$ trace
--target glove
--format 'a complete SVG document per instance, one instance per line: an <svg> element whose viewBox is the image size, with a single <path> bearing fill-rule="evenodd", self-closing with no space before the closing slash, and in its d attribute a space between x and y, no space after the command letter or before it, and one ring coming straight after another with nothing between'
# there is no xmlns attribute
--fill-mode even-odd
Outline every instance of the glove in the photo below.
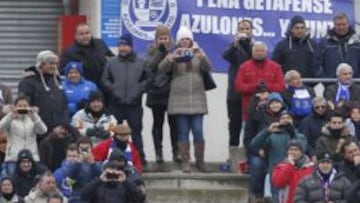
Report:
<svg viewBox="0 0 360 203"><path fill-rule="evenodd" d="M80 109L78 110L85 108L87 106L88 102L86 99L81 99L77 104L77 109Z"/></svg>
<svg viewBox="0 0 360 203"><path fill-rule="evenodd" d="M88 128L86 131L86 136L91 137L95 136L98 132L99 130L99 129L95 127L96 128Z"/></svg>
<svg viewBox="0 0 360 203"><path fill-rule="evenodd" d="M257 93L266 92L267 90L266 84L265 81L262 80L258 86L257 87Z"/></svg>
<svg viewBox="0 0 360 203"><path fill-rule="evenodd" d="M165 53L166 52L166 48L164 44L162 42L160 45L159 43L158 49L160 52Z"/></svg>
<svg viewBox="0 0 360 203"><path fill-rule="evenodd" d="M107 139L111 135L109 131L105 130L98 130L95 134L94 136L101 139Z"/></svg>

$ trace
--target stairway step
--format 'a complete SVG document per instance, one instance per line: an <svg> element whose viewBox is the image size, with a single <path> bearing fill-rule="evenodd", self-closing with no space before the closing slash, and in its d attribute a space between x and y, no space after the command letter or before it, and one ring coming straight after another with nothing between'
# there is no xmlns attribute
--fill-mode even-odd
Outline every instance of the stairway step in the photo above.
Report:
<svg viewBox="0 0 360 203"><path fill-rule="evenodd" d="M152 189L147 189L147 194L148 202L155 203L247 203L249 198L248 191L241 189L154 189L150 188Z"/></svg>

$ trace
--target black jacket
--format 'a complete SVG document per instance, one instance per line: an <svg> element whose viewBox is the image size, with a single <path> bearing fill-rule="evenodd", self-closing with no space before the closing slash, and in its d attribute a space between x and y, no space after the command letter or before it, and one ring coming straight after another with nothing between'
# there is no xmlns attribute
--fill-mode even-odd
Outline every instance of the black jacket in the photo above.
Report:
<svg viewBox="0 0 360 203"><path fill-rule="evenodd" d="M82 46L76 42L62 53L60 64L60 73L64 75L64 69L67 64L71 61L81 62L83 64L84 76L87 79L94 82L98 87L102 87L101 84L101 76L108 57L112 57L114 55L102 39L92 38L89 46Z"/></svg>
<svg viewBox="0 0 360 203"><path fill-rule="evenodd" d="M82 190L81 195L82 199L91 203L100 203L98 202L105 203L139 203L145 201L145 196L139 188L133 183L127 180L121 184L119 183L113 185L109 185L109 183L103 183L98 177L96 179L84 186Z"/></svg>
<svg viewBox="0 0 360 203"><path fill-rule="evenodd" d="M314 77L316 73L315 73L313 68L314 66L314 53L316 49L316 45L315 41L311 39L307 36L302 39L297 39L288 34L287 38L284 39L277 44L274 50L273 54L272 59L278 63L282 66L283 74L290 70L294 69L300 72L301 76L304 78L309 78Z"/></svg>
<svg viewBox="0 0 360 203"><path fill-rule="evenodd" d="M360 180L360 165L356 166L352 163L347 161L344 159L340 165L340 169L344 174L347 179L353 184L358 180Z"/></svg>
<svg viewBox="0 0 360 203"><path fill-rule="evenodd" d="M348 190L347 199L347 203L359 203L360 201L360 179L358 179L358 180L354 182Z"/></svg>
<svg viewBox="0 0 360 203"><path fill-rule="evenodd" d="M25 69L25 77L19 82L18 89L19 95L24 95L29 97L31 105L39 107L39 115L44 122L48 128L48 131L50 131L54 128L56 124L61 123L69 123L69 115L66 98L62 90L56 83L54 79L53 75L44 75L44 80L50 91L47 91L43 83L42 83L39 71L33 66ZM58 77L57 79L59 82L60 80Z"/></svg>
<svg viewBox="0 0 360 203"><path fill-rule="evenodd" d="M232 42L224 52L222 56L224 60L225 60L229 63L228 78L227 100L230 101L237 101L241 99L241 95L235 90L235 82L236 76L241 64L251 58L251 45L247 46L249 47L239 45L236 48Z"/></svg>

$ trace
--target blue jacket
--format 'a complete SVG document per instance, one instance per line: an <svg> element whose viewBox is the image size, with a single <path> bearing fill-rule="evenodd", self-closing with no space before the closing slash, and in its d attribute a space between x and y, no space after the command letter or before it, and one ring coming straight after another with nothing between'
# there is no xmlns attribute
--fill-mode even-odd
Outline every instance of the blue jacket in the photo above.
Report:
<svg viewBox="0 0 360 203"><path fill-rule="evenodd" d="M97 91L97 87L96 84L83 78L77 84L73 83L67 79L65 79L62 83L63 90L67 99L67 103L68 109L71 115L75 114L78 110L78 104L84 100L87 100L91 91Z"/></svg>
<svg viewBox="0 0 360 203"><path fill-rule="evenodd" d="M338 38L333 30L328 31L328 34L320 42L315 54L315 67L320 76L328 78L336 78L336 69L339 63L347 63L352 66L353 70L353 77L360 77L360 40L353 29L351 27L348 34L344 39L344 44L342 47L341 44L342 40Z"/></svg>
<svg viewBox="0 0 360 203"><path fill-rule="evenodd" d="M59 168L54 172L54 176L56 181L57 186L64 196L68 198L71 196L73 184L75 183L75 180L71 179L68 175L69 173L67 170L69 169L67 165L69 164L65 161L67 160L63 160L60 168Z"/></svg>

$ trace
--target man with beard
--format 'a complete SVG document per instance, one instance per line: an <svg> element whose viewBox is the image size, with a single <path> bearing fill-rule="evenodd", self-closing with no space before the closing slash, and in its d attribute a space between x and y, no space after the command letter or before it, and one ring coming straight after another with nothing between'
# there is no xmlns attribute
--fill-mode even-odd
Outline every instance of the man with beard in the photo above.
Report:
<svg viewBox="0 0 360 203"><path fill-rule="evenodd" d="M299 142L295 140L291 140L288 145L287 156L284 161L276 165L273 172L272 177L272 185L275 187L280 189L279 195L279 199L278 199L280 203L293 203L293 200L295 193L296 188L299 182L306 176L311 175L314 169L314 163L310 160L308 156L304 154L304 150Z"/></svg>
<svg viewBox="0 0 360 203"><path fill-rule="evenodd" d="M64 123L59 123L53 130L40 144L39 148L41 161L47 166L49 170L53 171L60 167L61 161L65 158L66 154L66 149L69 144L75 142L78 137L80 137L80 133L76 129L69 125Z"/></svg>
<svg viewBox="0 0 360 203"><path fill-rule="evenodd" d="M359 146L354 142L350 140L348 140L342 145L341 150L341 152L343 156L343 161L340 166L340 169L351 183L353 184L357 181L360 180L360 153Z"/></svg>
<svg viewBox="0 0 360 203"><path fill-rule="evenodd" d="M313 174L307 177L301 181L296 190L294 199L294 203L311 202L324 202L331 203L342 202L346 202L346 194L351 184L344 175L344 174L335 170L333 166L333 161L330 154L325 152L323 153L317 154L317 161L316 168Z"/></svg>
<svg viewBox="0 0 360 203"><path fill-rule="evenodd" d="M19 152L18 156L18 160L16 164L15 172L13 177L14 181L15 184L17 188L17 192L19 196L23 197L27 195L33 186L35 186L37 181L36 179L38 175L40 175L46 171L46 167L42 165L35 162L33 156L29 150L28 149L24 149Z"/></svg>
<svg viewBox="0 0 360 203"><path fill-rule="evenodd" d="M93 155L91 151L92 145L90 138L86 137L82 137L77 140L77 147L78 153L77 160L74 162L70 161L64 166L65 176L68 176L73 182L72 188L72 192L69 198L69 202L74 203L83 203L83 201L80 197L80 190L89 182L101 174L101 164L96 162Z"/></svg>
<svg viewBox="0 0 360 203"><path fill-rule="evenodd" d="M298 140L301 144L303 149L306 149L307 145L306 138L301 134L296 131L293 125L293 120L292 116L288 111L284 110L280 114L279 122L275 122L271 123L269 127L264 129L257 134L255 138L251 142L250 147L253 149L264 149L267 156L268 166L268 174L271 176L274 168L276 164L280 162L286 157L287 153L287 149L288 143L292 140ZM277 200L278 198L277 196L278 192L275 187L271 187L273 200Z"/></svg>
<svg viewBox="0 0 360 203"><path fill-rule="evenodd" d="M342 160L341 149L342 146L347 139L350 139L356 141L356 139L354 136L350 135L350 131L348 127L344 124L344 118L343 118L341 113L339 112L333 112L330 116L328 122L322 129L322 136L319 137L316 142L316 154L326 152L330 154L332 159L337 164Z"/></svg>
<svg viewBox="0 0 360 203"><path fill-rule="evenodd" d="M97 178L90 182L82 189L81 196L84 200L90 203L97 203L101 202L106 203L118 203L139 202L143 202L145 199L145 195L135 184L128 180L123 169L113 162L109 162L105 164L102 174Z"/></svg>
<svg viewBox="0 0 360 203"><path fill-rule="evenodd" d="M247 121L248 117L247 110L249 106L249 102L251 97L256 94L258 88L264 85L269 92L282 92L285 87L284 80L282 72L280 65L273 61L267 58L267 53L268 49L265 43L259 41L255 42L252 48L252 59L245 62L241 65L236 77L235 84L235 89L241 94L242 98L242 106L243 120Z"/></svg>
<svg viewBox="0 0 360 203"><path fill-rule="evenodd" d="M304 118L302 122L300 123L298 128L299 132L303 133L307 139L308 143L308 146L306 154L308 154L314 161L315 153L315 145L316 141L322 134L321 128L327 123L329 114L330 111L325 98L321 97L315 97L312 101L312 114Z"/></svg>
<svg viewBox="0 0 360 203"><path fill-rule="evenodd" d="M93 148L93 152L95 160L98 161L104 161L109 157L110 157L111 152L116 148L120 150L125 154L128 164L133 165L140 174L143 170L143 169L138 152L137 148L135 146L130 140L131 132L132 132L126 121L123 122L123 123L117 126L116 127L114 131L114 135L106 140L100 143Z"/></svg>

